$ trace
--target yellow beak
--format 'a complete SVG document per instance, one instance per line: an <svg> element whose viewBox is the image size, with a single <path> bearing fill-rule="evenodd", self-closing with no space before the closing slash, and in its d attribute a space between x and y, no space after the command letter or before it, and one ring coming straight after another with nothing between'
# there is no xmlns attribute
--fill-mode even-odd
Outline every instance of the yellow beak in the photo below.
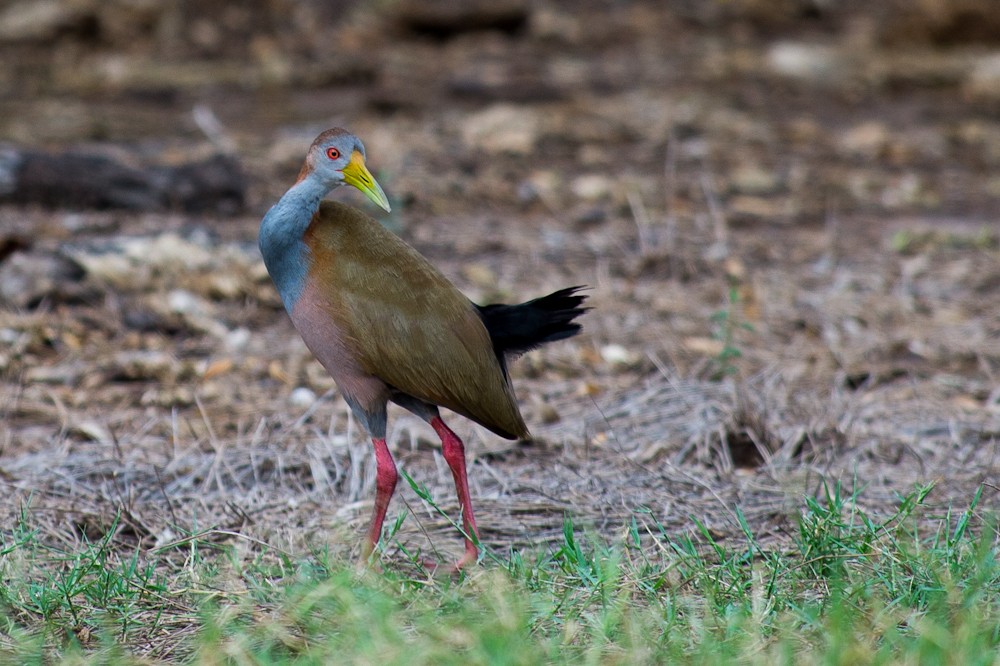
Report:
<svg viewBox="0 0 1000 666"><path fill-rule="evenodd" d="M382 189L366 167L364 158L359 150L355 150L349 162L342 170L345 182L355 187L363 193L374 203L382 208L387 212L392 212L388 200Z"/></svg>

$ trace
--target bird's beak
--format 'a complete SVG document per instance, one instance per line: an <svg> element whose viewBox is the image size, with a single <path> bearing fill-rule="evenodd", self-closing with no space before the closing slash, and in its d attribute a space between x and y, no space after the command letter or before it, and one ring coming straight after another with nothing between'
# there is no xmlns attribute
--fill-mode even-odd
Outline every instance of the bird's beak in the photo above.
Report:
<svg viewBox="0 0 1000 666"><path fill-rule="evenodd" d="M359 150L355 150L349 162L342 170L345 182L355 187L363 193L374 203L382 208L387 212L392 212L388 200L382 189L366 167L364 158Z"/></svg>

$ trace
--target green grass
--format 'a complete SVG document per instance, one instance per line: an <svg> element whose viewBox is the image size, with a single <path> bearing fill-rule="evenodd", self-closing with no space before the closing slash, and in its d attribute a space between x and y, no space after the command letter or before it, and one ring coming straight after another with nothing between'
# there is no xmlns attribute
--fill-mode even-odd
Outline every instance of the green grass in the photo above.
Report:
<svg viewBox="0 0 1000 666"><path fill-rule="evenodd" d="M727 303L725 307L712 314L710 319L714 328L713 337L722 344L720 349L713 359L714 371L712 375L713 379L718 380L728 376L736 375L739 371L738 361L743 355L737 341L738 333L742 332L753 333L754 329L752 325L742 319L743 315L740 292L741 284L739 277L728 275Z"/></svg>
<svg viewBox="0 0 1000 666"><path fill-rule="evenodd" d="M356 573L355 565L320 551L293 557L255 544L222 548L194 539L167 553L139 552L106 536L68 549L43 544L27 510L0 542L0 663L135 663L145 658L212 664L533 664L544 663L613 664L693 663L704 664L1000 664L1000 569L996 526L979 511L980 491L965 507L936 511L928 503L929 485L900 498L894 514L876 519L857 508L858 497L833 486L819 499L806 499L782 548L764 548L738 512L744 538L724 545L693 517L689 534L668 533L649 510L638 509L617 543L583 535L567 516L561 544L545 552L492 554L461 579L431 578L399 551L383 560L383 571Z"/></svg>

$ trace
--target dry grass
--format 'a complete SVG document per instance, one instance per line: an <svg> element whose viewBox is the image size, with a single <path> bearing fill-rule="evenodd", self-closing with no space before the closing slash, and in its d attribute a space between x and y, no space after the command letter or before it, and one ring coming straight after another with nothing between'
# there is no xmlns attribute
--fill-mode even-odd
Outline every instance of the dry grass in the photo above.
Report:
<svg viewBox="0 0 1000 666"><path fill-rule="evenodd" d="M917 483L938 479L942 502L962 498L994 474L1000 417L988 370L1000 356L990 318L956 318L956 312L987 312L980 285L998 279L993 246L960 245L931 238L919 252L886 249L891 237L824 268L822 246L799 262L746 264L735 303L719 299L719 276L707 269L683 282L597 276L586 335L524 359L515 378L537 441L523 445L501 442L453 418L471 448L473 486L487 543L497 548L539 545L559 538L563 513L601 532L615 533L637 506L648 506L679 530L695 515L722 537L741 535L732 510L739 505L760 538L781 540L797 500L830 479L854 479L866 489L859 498L874 512ZM236 275L241 292L234 299L193 291L200 308L176 313L178 333L129 331L127 303L154 303L196 283L184 266L161 270L123 290L94 281L90 303L56 305L33 314L5 313L1 325L15 341L4 384L3 483L9 488L8 521L23 503L52 520L53 538L71 539L100 530L118 512L143 548L162 546L183 535L213 529L222 541L237 532L291 551L308 542L349 543L366 518L374 484L371 453L335 392L272 303L246 300L267 286L238 242L222 242L201 272ZM448 509L455 509L448 470L424 425L400 412L393 415L392 446L403 465ZM403 492L417 519L403 542L448 544L449 525ZM729 343L741 352L729 362L737 374L718 379L720 312L742 323ZM735 235L720 273L759 250L761 240ZM305 385L322 394L308 408L287 403L292 387ZM803 249L823 233L784 231L785 243ZM254 329L238 349L226 348L227 340L244 325ZM559 283L550 277L530 294ZM213 317L214 328L196 317Z"/></svg>

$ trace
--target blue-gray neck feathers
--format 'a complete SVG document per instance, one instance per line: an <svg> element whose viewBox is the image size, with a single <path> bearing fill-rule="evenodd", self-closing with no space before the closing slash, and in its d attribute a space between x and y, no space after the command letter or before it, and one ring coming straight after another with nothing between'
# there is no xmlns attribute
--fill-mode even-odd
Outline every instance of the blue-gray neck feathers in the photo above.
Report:
<svg viewBox="0 0 1000 666"><path fill-rule="evenodd" d="M259 247L267 269L281 297L287 311L291 312L305 285L310 262L310 250L302 239L327 189L323 184L315 182L313 178L305 178L293 186L268 212L263 219L259 231Z"/></svg>

